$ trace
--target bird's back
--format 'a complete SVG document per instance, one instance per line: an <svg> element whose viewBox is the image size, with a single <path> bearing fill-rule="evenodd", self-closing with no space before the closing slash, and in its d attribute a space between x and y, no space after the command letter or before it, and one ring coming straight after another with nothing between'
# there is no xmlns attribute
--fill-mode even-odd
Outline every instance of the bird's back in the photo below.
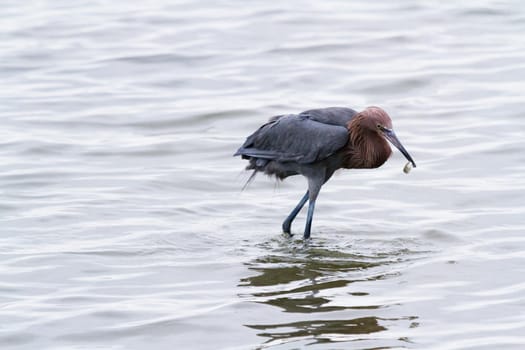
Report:
<svg viewBox="0 0 525 350"><path fill-rule="evenodd" d="M283 115L270 118L269 122L263 125L248 138L235 154L251 161L246 169L252 169L282 178L299 173L302 167L323 161L345 146L348 141L347 123L357 114L353 109L341 107L331 107L327 108L309 110L299 114Z"/></svg>
<svg viewBox="0 0 525 350"><path fill-rule="evenodd" d="M314 109L305 111L299 114L300 116L302 115L307 116L311 119L319 122L325 124L341 126L346 128L348 123L357 113L355 110L349 108L343 107L327 107L329 108Z"/></svg>

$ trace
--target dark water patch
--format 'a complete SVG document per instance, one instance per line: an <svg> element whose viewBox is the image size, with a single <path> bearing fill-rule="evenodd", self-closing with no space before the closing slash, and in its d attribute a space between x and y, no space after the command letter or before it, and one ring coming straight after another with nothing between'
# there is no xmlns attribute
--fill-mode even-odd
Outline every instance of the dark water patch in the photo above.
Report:
<svg viewBox="0 0 525 350"><path fill-rule="evenodd" d="M308 298L294 298L288 297L271 299L262 303L282 309L284 312L313 314L317 312L321 313L335 311L339 311L353 308L354 307L338 306L323 306L328 304L332 301L327 298L313 296ZM336 282L341 288L345 285L342 280ZM380 306L367 306L363 308L377 308ZM262 293L257 296L261 296L265 293ZM324 288L320 286L319 288Z"/></svg>
<svg viewBox="0 0 525 350"><path fill-rule="evenodd" d="M0 335L0 345L7 347L20 346L34 342L39 338L34 334L26 332L11 332L10 334L4 335Z"/></svg>
<svg viewBox="0 0 525 350"><path fill-rule="evenodd" d="M96 312L92 313L92 316L98 318L112 320L116 321L120 320L122 321L126 319L129 319L130 315L130 313L124 310L103 310L105 311Z"/></svg>
<svg viewBox="0 0 525 350"><path fill-rule="evenodd" d="M200 55L165 53L167 54L159 54L143 55L129 56L114 58L105 61L127 62L146 65L163 64L168 64L174 62L185 62L188 64L195 64L200 62L202 63L214 57L211 55Z"/></svg>
<svg viewBox="0 0 525 350"><path fill-rule="evenodd" d="M87 157L93 157L98 158L113 157L142 158L172 157L176 152L173 148L173 144L169 142L152 145L133 147L112 147L107 147L97 150L93 150L82 152Z"/></svg>
<svg viewBox="0 0 525 350"><path fill-rule="evenodd" d="M308 336L321 336L324 334L369 334L386 330L386 328L380 325L380 319L373 317L366 318L361 318L350 320L325 320L305 321L282 324L258 325L247 325L248 327L260 330L269 330L287 328L297 329L292 332L284 332L280 333L276 332L266 333L261 333L258 335L265 337L270 337L274 339L285 338L294 338Z"/></svg>
<svg viewBox="0 0 525 350"><path fill-rule="evenodd" d="M134 122L130 122L129 125L138 128L144 129L150 131L162 131L163 133L174 132L180 132L182 127L189 127L199 125L201 133L207 133L210 127L212 127L214 123L218 123L222 121L227 121L233 118L245 117L247 118L259 114L260 112L253 110L234 109L205 113L193 113L181 114L180 112L174 113L173 117L162 119Z"/></svg>
<svg viewBox="0 0 525 350"><path fill-rule="evenodd" d="M328 53L332 53L335 51L344 50L348 50L348 43L342 43L338 43L328 44L325 43L321 44L313 44L301 46L294 46L274 48L269 50L268 53L276 54L299 53L305 53L325 55Z"/></svg>
<svg viewBox="0 0 525 350"><path fill-rule="evenodd" d="M490 17L507 17L512 13L507 10L508 9L499 8L479 7L477 8L472 8L465 10L461 10L459 11L462 16L473 17L471 18Z"/></svg>
<svg viewBox="0 0 525 350"><path fill-rule="evenodd" d="M12 76L16 76L22 73L26 73L36 71L42 67L34 63L30 64L32 65L25 65L21 66L15 65L6 65L4 64L0 65L1 69L1 73L0 74L4 79L8 79L12 77Z"/></svg>
<svg viewBox="0 0 525 350"><path fill-rule="evenodd" d="M400 79L393 81L387 82L389 81L373 82L368 82L363 88L363 90L376 94L381 93L391 93L391 91L408 91L411 89L420 89L425 87L429 85L429 81L425 79L418 79L414 78L412 79Z"/></svg>
<svg viewBox="0 0 525 350"><path fill-rule="evenodd" d="M35 118L33 117L24 118L28 125L38 125L44 128L59 129L66 133L70 130L82 130L86 132L96 130L98 131L108 129L114 130L120 127L124 128L126 127L130 127L127 123L129 123L129 119L125 122L120 122L115 118L106 118L108 116L96 114L97 115L83 116L75 120L55 120L45 117L39 117Z"/></svg>
<svg viewBox="0 0 525 350"><path fill-rule="evenodd" d="M375 317L362 317L351 319L324 319L294 322L279 324L255 325L246 325L247 327L261 331L258 335L265 338L268 338L267 343L281 341L285 340L290 341L302 339L308 339L308 345L327 343L334 343L352 340L356 342L363 339L357 336L364 335L372 335L375 333L386 331L389 323L402 321L406 326L414 328L416 323L412 321L418 318L414 317L393 318L387 319ZM404 342L410 342L409 338L399 338ZM373 349L387 349L391 347L376 347Z"/></svg>

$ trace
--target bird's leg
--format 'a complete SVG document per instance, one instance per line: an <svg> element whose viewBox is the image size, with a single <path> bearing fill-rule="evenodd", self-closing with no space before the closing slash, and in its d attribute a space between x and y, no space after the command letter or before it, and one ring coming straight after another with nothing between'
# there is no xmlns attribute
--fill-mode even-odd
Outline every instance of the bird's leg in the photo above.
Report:
<svg viewBox="0 0 525 350"><path fill-rule="evenodd" d="M304 233L304 239L308 239L310 236L312 220L315 207L315 203L323 182L321 181L317 181L314 179L309 179L309 192L308 190L309 198L309 203L306 222Z"/></svg>
<svg viewBox="0 0 525 350"><path fill-rule="evenodd" d="M310 237L311 227L313 216L314 211L315 207L315 201L310 201L309 203L307 217L304 234L304 239L309 239Z"/></svg>
<svg viewBox="0 0 525 350"><path fill-rule="evenodd" d="M283 232L289 234L287 235L292 236L291 231L291 225L293 221L305 204L309 197L309 192L307 191L306 193L299 202L289 215L285 220L282 225Z"/></svg>

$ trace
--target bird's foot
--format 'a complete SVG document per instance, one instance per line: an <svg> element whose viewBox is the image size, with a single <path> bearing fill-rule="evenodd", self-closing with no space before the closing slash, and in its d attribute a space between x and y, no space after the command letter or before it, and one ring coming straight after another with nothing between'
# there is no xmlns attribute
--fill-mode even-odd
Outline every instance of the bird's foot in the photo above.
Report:
<svg viewBox="0 0 525 350"><path fill-rule="evenodd" d="M294 235L291 232L291 222L289 223L285 221L282 226L283 233L287 234L290 238L291 237Z"/></svg>

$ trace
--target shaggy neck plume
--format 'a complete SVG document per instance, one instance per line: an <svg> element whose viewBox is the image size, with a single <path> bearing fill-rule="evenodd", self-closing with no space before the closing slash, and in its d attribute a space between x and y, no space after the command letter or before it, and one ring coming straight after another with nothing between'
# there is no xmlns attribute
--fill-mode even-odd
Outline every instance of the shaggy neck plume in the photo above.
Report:
<svg viewBox="0 0 525 350"><path fill-rule="evenodd" d="M367 121L365 115L359 115L348 123L349 140L347 146L347 151L345 155L345 168L376 168L384 164L391 154L391 149L387 141L374 130L372 130L366 125Z"/></svg>

